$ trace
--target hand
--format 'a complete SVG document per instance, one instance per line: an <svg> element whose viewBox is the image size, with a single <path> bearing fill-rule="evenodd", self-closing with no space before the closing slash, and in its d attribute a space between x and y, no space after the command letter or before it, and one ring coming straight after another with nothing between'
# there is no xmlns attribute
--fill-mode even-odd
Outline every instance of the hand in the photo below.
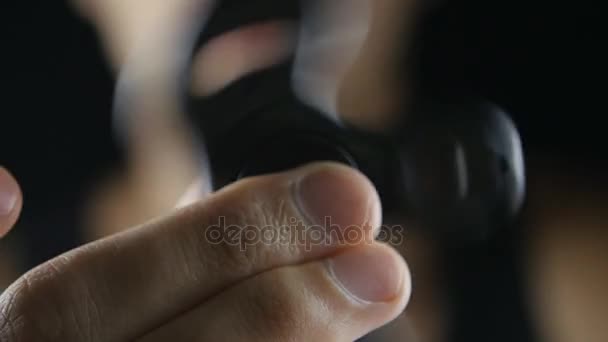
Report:
<svg viewBox="0 0 608 342"><path fill-rule="evenodd" d="M410 293L409 273L403 259L392 249L373 240L381 221L380 203L373 187L365 177L350 168L333 164L318 163L288 172L246 179L232 185L168 216L74 250L49 261L24 275L0 296L0 340L5 341L164 341L171 339L177 341L352 341L392 320L403 310ZM255 240L247 231L266 235L294 233L302 225L306 227L299 238L288 243ZM233 229L214 231L238 234L209 234L209 228L222 222ZM311 225L323 223L325 217L331 217L331 230L312 229ZM331 234L331 239L320 244L316 233ZM8 179L3 172L1 180Z"/></svg>

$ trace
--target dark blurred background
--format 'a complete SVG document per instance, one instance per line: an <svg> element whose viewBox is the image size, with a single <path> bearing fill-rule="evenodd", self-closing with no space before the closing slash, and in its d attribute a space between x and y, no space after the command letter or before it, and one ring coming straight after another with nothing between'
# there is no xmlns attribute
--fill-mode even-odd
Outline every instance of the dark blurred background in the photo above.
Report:
<svg viewBox="0 0 608 342"><path fill-rule="evenodd" d="M80 243L80 211L85 194L98 178L121 163L121 151L111 133L111 114L114 78L93 28L76 14L70 4L62 1L39 1L35 2L4 2L1 10L4 38L2 53L3 78L0 142L0 163L16 175L23 188L25 200L24 210L17 234L24 268L28 268ZM607 40L599 34L603 18L597 5L589 1L568 2L542 1L463 1L438 2L420 24L418 41L422 42L419 58L422 62L418 71L427 82L449 84L457 88L472 89L503 106L513 117L521 132L526 151L532 156L556 158L576 169L589 170L600 178L606 165L605 125L603 120L605 81L600 74L604 61L598 50ZM523 322L525 314L518 306L513 311ZM513 335L514 340L525 340L523 333ZM520 329L527 329L526 323L520 323Z"/></svg>
<svg viewBox="0 0 608 342"><path fill-rule="evenodd" d="M2 97L3 103L0 142L0 159L2 164L13 172L19 180L24 193L24 209L17 234L27 236L26 266L31 266L76 244L80 240L77 228L79 222L78 211L85 188L118 159L110 130L113 78L92 27L78 16L71 5L64 1L41 1L30 3L16 1L3 3L1 11L5 44L2 55L5 85Z"/></svg>

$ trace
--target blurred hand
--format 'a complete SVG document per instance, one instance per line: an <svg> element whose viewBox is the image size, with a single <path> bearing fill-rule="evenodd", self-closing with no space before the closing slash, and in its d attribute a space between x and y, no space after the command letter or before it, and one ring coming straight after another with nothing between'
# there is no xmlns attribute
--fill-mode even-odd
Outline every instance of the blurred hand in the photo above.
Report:
<svg viewBox="0 0 608 342"><path fill-rule="evenodd" d="M175 86L174 63L181 58L181 36L190 30L193 22L199 22L212 12L213 0L142 1L136 0L73 0L85 16L96 26L114 67L119 70L122 86L119 93L126 94L126 105L115 114L118 129L129 155L127 173L101 184L94 193L87 214L89 239L103 237L171 210L175 202L200 175L207 172L196 157L203 155L196 147L178 101L173 97ZM303 100L338 120L348 122L364 129L379 130L389 127L400 112L400 106L405 99L404 85L395 81L396 70L401 63L401 49L412 25L416 1L388 0L325 1L308 1L302 23L277 20L240 27L214 38L196 53L192 67L192 91L201 96L212 95L243 76L276 64L295 54L297 61L294 73L294 87ZM206 194L211 190L209 184L198 180L196 191Z"/></svg>
<svg viewBox="0 0 608 342"><path fill-rule="evenodd" d="M373 241L382 217L378 196L368 179L352 169L334 164L314 164L290 172L246 179L170 215L128 231L84 246L49 261L24 275L0 296L0 340L9 342L26 341L164 341L172 339L178 341L311 341L352 341L392 320L403 310L410 293L409 273L403 259L391 248ZM257 240L244 232L271 234L295 234L297 226L306 227L298 239L286 243ZM333 230L312 229L312 225L322 225L325 217L331 217ZM16 185L4 170L1 178L5 190ZM332 236L321 244L314 232ZM211 234L209 228L223 223L226 228L214 230L220 235ZM17 213L12 211L10 223Z"/></svg>

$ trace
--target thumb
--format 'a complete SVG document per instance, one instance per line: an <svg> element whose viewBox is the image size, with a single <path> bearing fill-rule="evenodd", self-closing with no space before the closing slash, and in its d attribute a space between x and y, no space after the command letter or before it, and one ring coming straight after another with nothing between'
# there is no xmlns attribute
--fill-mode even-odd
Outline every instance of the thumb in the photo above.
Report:
<svg viewBox="0 0 608 342"><path fill-rule="evenodd" d="M21 210L22 202L22 195L18 184L12 175L4 168L0 166L0 238L7 234L16 222Z"/></svg>

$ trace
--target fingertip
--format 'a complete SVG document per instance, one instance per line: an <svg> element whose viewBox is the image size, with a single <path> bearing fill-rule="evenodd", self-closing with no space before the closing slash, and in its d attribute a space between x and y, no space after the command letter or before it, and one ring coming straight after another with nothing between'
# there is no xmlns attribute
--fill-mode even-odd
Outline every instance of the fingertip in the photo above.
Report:
<svg viewBox="0 0 608 342"><path fill-rule="evenodd" d="M315 224L328 225L337 225L343 230L353 227L357 227L367 231L376 232L382 223L382 211L379 196L372 182L364 175L356 169L338 163L324 162L311 164L299 170L305 173L297 183L297 203L304 216L308 217Z"/></svg>
<svg viewBox="0 0 608 342"><path fill-rule="evenodd" d="M386 244L375 243L349 249L324 261L327 277L332 283L334 289L340 293L339 297L344 299L336 302L336 306L350 313L349 334L356 340L383 326L388 324L398 318L404 311L409 301L411 294L411 277L409 269L403 257L395 250Z"/></svg>
<svg viewBox="0 0 608 342"><path fill-rule="evenodd" d="M21 191L17 182L6 168L0 167L0 238L7 234L16 222L20 212L22 204L22 196Z"/></svg>
<svg viewBox="0 0 608 342"><path fill-rule="evenodd" d="M368 304L377 303L395 304L401 309L408 302L411 292L411 279L409 269L401 255L387 245L377 243L373 245L350 249L330 259L328 263L329 271L340 288L350 297L356 301Z"/></svg>

